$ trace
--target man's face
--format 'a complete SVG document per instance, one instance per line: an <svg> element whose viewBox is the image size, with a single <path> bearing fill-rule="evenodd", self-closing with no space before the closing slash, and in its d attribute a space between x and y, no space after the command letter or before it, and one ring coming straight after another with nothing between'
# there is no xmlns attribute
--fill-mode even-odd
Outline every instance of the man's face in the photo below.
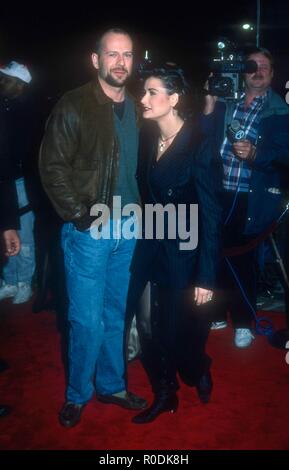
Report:
<svg viewBox="0 0 289 470"><path fill-rule="evenodd" d="M248 58L249 60L253 60L257 63L258 67L257 71L252 74L245 74L245 83L247 89L254 92L258 92L258 94L262 94L266 92L271 83L273 76L273 70L270 63L269 59L261 53L253 53Z"/></svg>
<svg viewBox="0 0 289 470"><path fill-rule="evenodd" d="M12 97L18 94L19 90L19 80L15 77L13 77L0 73L0 93L7 98Z"/></svg>
<svg viewBox="0 0 289 470"><path fill-rule="evenodd" d="M98 70L99 79L114 87L123 87L132 72L133 58L133 49L132 42L129 36L123 34L109 33L103 37L99 54L93 54L92 59L94 67Z"/></svg>

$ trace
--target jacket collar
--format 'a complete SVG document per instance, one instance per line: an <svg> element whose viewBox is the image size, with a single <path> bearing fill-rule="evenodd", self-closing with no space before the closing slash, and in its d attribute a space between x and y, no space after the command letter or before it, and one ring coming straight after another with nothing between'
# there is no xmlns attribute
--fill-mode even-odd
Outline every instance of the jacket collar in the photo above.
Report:
<svg viewBox="0 0 289 470"><path fill-rule="evenodd" d="M96 78L90 82L90 85L92 92L94 95L99 105L103 105L111 103L113 103L113 100L105 94L97 78Z"/></svg>
<svg viewBox="0 0 289 470"><path fill-rule="evenodd" d="M105 94L97 78L93 79L89 84L91 91L93 94L98 104L101 105L111 104L112 106L113 100ZM127 98L131 99L134 102L136 110L136 119L138 127L140 126L142 119L142 110L141 106L136 100L132 94L126 89L125 93Z"/></svg>
<svg viewBox="0 0 289 470"><path fill-rule="evenodd" d="M203 138L204 137L197 123L187 119L170 147L165 151L169 154L173 153L174 155L189 154L193 154L196 149ZM145 148L149 148L147 158L148 164L147 169L149 175L150 168L155 157L157 150L157 145L159 133L157 126L151 126L150 135L149 139L151 143ZM161 158L167 158L170 156L166 155L167 156Z"/></svg>
<svg viewBox="0 0 289 470"><path fill-rule="evenodd" d="M277 93L273 91L271 87L267 90L267 97L261 112L261 118L266 118L272 115L284 115L289 114L289 107L285 102ZM229 101L226 106L228 115L228 121L229 123L233 113L236 105L236 101Z"/></svg>
<svg viewBox="0 0 289 470"><path fill-rule="evenodd" d="M262 116L263 118L268 117L274 114L275 115L284 115L289 114L289 108L288 106L282 98L270 88L269 87L268 94L268 98L266 102L262 111Z"/></svg>
<svg viewBox="0 0 289 470"><path fill-rule="evenodd" d="M90 82L90 86L95 97L97 101L100 105L108 104L109 103L113 103L113 100L105 94L97 78L96 78ZM136 101L134 97L130 94L130 93L126 88L125 93L125 97L127 97L131 99L131 100L135 102Z"/></svg>

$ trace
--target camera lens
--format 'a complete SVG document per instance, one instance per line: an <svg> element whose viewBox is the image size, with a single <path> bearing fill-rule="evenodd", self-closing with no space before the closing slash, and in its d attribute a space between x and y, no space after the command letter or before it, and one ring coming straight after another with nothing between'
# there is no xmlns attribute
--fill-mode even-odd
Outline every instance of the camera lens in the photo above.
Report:
<svg viewBox="0 0 289 470"><path fill-rule="evenodd" d="M216 77L210 77L209 80L209 93L214 96L224 97L228 96L232 93L233 89L233 83L231 78L229 77L220 76Z"/></svg>

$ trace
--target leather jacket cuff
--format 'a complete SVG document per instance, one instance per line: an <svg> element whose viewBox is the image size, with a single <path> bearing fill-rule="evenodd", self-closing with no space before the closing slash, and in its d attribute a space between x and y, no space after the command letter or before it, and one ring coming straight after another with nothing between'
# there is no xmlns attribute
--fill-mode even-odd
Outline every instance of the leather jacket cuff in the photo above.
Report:
<svg viewBox="0 0 289 470"><path fill-rule="evenodd" d="M78 219L76 219L72 221L74 225L78 231L84 231L90 228L91 225L95 219L95 217L89 215L89 213L86 213L85 215Z"/></svg>

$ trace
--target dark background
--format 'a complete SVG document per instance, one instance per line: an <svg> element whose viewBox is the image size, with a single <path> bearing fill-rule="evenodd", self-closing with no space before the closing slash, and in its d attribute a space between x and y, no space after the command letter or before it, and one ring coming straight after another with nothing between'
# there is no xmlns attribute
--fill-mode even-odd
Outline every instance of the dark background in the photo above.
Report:
<svg viewBox="0 0 289 470"><path fill-rule="evenodd" d="M104 1L88 3L81 0L75 3L40 3L33 6L28 3L18 5L13 2L2 5L0 15L0 62L4 63L12 59L23 61L31 68L35 84L53 94L60 94L66 90L83 83L91 77L90 53L93 49L94 39L100 29L113 26L123 27L133 34L137 40L140 57L146 48L155 59L162 58L176 62L185 69L195 83L201 85L208 72L205 61L216 54L214 46L218 38L224 36L235 42L240 48L255 44L255 32L243 32L239 26L244 22L256 23L256 1L217 1L212 4L202 1L200 3L179 1L163 2L159 0L152 2L137 0L133 3ZM289 78L289 3L279 0L261 0L261 28L260 45L269 48L275 57L276 69L274 88L285 97L285 84Z"/></svg>

